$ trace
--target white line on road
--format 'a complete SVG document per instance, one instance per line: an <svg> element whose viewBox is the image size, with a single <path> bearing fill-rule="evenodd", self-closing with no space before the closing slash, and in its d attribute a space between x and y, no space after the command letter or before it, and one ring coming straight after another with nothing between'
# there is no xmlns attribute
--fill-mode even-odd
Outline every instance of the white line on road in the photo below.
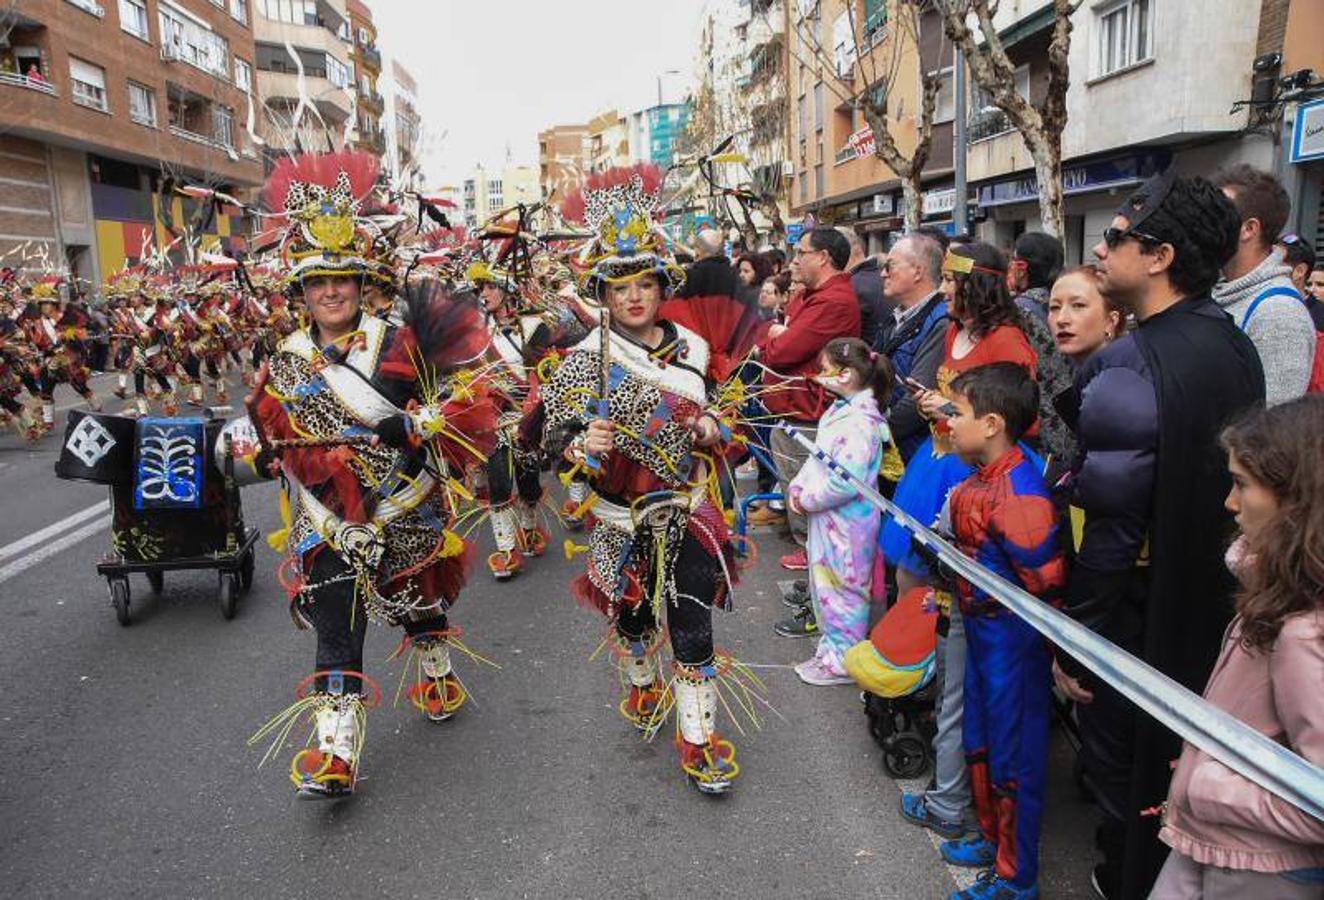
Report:
<svg viewBox="0 0 1324 900"><path fill-rule="evenodd" d="M97 519L23 557L15 560L0 568L0 584L4 582L51 557L77 544L96 533L108 530L112 519L109 514L101 518Z"/></svg>
<svg viewBox="0 0 1324 900"><path fill-rule="evenodd" d="M103 501L73 514L55 523L25 537L0 548L0 561L4 560L25 552L60 534L64 531L89 518L108 512L108 501Z"/></svg>

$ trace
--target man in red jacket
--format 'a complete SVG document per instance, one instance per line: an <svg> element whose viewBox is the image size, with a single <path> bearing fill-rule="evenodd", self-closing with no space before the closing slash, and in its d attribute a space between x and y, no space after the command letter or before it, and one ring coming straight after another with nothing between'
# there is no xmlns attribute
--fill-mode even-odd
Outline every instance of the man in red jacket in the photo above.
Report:
<svg viewBox="0 0 1324 900"><path fill-rule="evenodd" d="M848 274L844 271L851 253L847 239L833 228L818 227L805 234L794 251L790 267L792 281L803 285L805 289L791 300L786 310L786 325L773 325L763 343L759 345L759 360L773 372L765 373L764 403L770 413L790 422L812 440L820 417L833 400L811 377L819 372L818 358L828 341L841 337L859 337L861 324L859 303ZM775 429L771 437L771 450L779 470L780 488L783 494L804 463L808 455L786 435ZM799 571L806 570L807 519L787 509L791 530L798 549L782 558L783 568Z"/></svg>

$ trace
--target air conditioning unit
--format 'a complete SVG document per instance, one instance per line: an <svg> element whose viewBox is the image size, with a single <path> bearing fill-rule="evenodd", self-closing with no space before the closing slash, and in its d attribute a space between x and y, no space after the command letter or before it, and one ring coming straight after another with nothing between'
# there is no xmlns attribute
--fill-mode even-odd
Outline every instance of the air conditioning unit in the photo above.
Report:
<svg viewBox="0 0 1324 900"><path fill-rule="evenodd" d="M781 175L785 178L789 178L794 176L794 163L788 159L781 162Z"/></svg>

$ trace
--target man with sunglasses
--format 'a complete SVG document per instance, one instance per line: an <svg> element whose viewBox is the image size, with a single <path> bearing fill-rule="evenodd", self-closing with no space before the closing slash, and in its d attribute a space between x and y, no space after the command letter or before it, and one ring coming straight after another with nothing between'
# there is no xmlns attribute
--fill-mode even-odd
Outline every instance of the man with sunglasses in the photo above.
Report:
<svg viewBox="0 0 1324 900"><path fill-rule="evenodd" d="M1096 249L1102 289L1133 315L1139 327L1108 344L1088 360L1059 408L1079 438L1081 451L1068 480L1071 504L1084 515L1064 609L1079 621L1198 693L1207 678L1231 614L1234 585L1222 562L1230 519L1222 504L1229 485L1216 437L1239 412L1264 400L1264 376L1253 343L1209 297L1223 264L1236 251L1240 217L1230 201L1206 179L1174 177L1170 172L1147 182L1121 206ZM1167 852L1157 838L1159 821L1140 812L1162 802L1180 741L1065 654L1059 654L1053 670L1060 690L1077 703L1084 776L1104 815L1095 837L1104 861L1093 870L1096 893L1105 898L1146 897Z"/></svg>
<svg viewBox="0 0 1324 900"><path fill-rule="evenodd" d="M1316 343L1314 323L1291 279L1292 270L1273 245L1290 217L1290 199L1276 177L1243 164L1219 172L1213 180L1238 210L1240 221L1237 250L1223 267L1225 279L1213 288L1213 298L1249 337L1258 351L1265 375L1267 404L1272 406L1304 395L1310 380Z"/></svg>

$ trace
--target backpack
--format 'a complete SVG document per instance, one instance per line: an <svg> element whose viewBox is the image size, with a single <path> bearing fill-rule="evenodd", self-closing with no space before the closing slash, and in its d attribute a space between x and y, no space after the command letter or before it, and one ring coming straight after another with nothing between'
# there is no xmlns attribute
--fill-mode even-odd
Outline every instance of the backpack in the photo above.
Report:
<svg viewBox="0 0 1324 900"><path fill-rule="evenodd" d="M1307 388L1307 394L1324 393L1324 332L1317 331L1314 358L1310 377ZM1254 298L1244 314L1238 326L1244 333L1250 319L1262 301L1272 296L1290 296L1300 303L1301 297L1295 289L1281 286L1267 289Z"/></svg>

